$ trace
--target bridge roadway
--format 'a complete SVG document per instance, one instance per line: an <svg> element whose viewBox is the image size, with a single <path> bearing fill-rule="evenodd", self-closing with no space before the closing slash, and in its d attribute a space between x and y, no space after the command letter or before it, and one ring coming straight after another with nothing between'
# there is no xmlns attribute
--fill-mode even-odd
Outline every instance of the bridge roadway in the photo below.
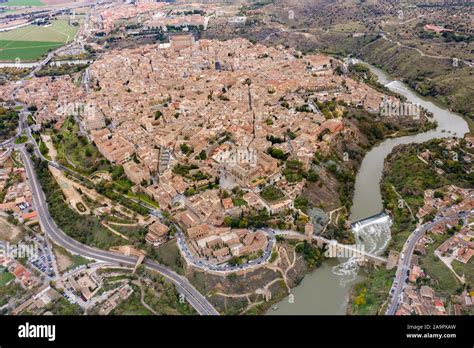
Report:
<svg viewBox="0 0 474 348"><path fill-rule="evenodd" d="M337 249L344 249L350 252L351 257L359 256L368 258L379 262L386 263L387 259L381 256L366 252L353 245L341 244L335 240L331 240L317 235L313 235L312 240L321 242L329 246L333 247ZM286 236L291 236L300 239L306 239L305 235L295 231L289 230L278 230L272 229L272 231L275 235Z"/></svg>
<svg viewBox="0 0 474 348"><path fill-rule="evenodd" d="M337 249L344 249L350 252L350 255L353 257L359 256L368 258L377 261L384 263L386 263L387 259L378 255L366 252L362 250L356 246L352 245L342 244L338 242L335 240L330 240L320 236L314 236L313 234L313 240L320 241L327 245L335 247Z"/></svg>
<svg viewBox="0 0 474 348"><path fill-rule="evenodd" d="M41 226L46 236L53 240L57 244L61 246L75 254L100 261L116 263L133 267L136 263L138 258L134 256L128 256L90 247L82 244L65 234L56 224L49 213L44 193L39 184L31 160L23 146L17 146L25 166L26 173L32 190L34 204L37 210ZM175 284L179 292L184 295L186 299L196 310L201 315L220 315L203 295L192 286L186 278L179 275L167 268L153 261L146 259L143 263L147 268L158 272L167 278Z"/></svg>

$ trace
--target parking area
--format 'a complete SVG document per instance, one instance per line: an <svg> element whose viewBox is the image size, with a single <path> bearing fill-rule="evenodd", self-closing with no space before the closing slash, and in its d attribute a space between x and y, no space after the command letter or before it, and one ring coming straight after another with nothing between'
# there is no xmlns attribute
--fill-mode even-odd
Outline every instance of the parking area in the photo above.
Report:
<svg viewBox="0 0 474 348"><path fill-rule="evenodd" d="M51 278L55 276L54 269L54 257L48 245L44 239L39 236L34 236L36 237L28 238L28 240L36 244L37 250L37 254L35 258L32 254L28 259L28 262L39 271L47 276Z"/></svg>

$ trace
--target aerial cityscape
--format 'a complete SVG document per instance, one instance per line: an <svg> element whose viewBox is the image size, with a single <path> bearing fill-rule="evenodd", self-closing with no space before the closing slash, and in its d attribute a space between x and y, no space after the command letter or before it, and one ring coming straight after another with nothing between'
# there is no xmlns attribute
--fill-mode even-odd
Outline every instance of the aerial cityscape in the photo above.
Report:
<svg viewBox="0 0 474 348"><path fill-rule="evenodd" d="M158 2L153 0L0 0L0 311L3 316L154 316L240 315L471 316L474 312L474 5L472 1L418 0L207 0Z"/></svg>

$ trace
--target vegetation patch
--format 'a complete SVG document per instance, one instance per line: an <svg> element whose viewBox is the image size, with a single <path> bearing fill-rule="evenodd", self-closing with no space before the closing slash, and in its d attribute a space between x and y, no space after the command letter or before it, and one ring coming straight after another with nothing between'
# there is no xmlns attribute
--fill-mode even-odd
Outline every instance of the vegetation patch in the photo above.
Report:
<svg viewBox="0 0 474 348"><path fill-rule="evenodd" d="M10 273L6 271L0 271L0 287L3 287L12 280L14 279L14 276Z"/></svg>
<svg viewBox="0 0 474 348"><path fill-rule="evenodd" d="M19 120L18 113L14 110L10 109L6 109L0 106L0 141L3 141L12 137L15 135Z"/></svg>
<svg viewBox="0 0 474 348"><path fill-rule="evenodd" d="M350 314L361 315L375 315L380 314L380 309L386 300L395 275L395 270L388 271L384 268L378 268L368 273L367 279L360 283L355 285L352 292L351 297L352 306L349 310Z"/></svg>
<svg viewBox="0 0 474 348"><path fill-rule="evenodd" d="M263 189L260 194L262 198L269 202L274 202L279 200L285 197L284 193L279 189L273 185L269 185L264 188Z"/></svg>
<svg viewBox="0 0 474 348"><path fill-rule="evenodd" d="M400 250L406 238L415 229L415 223L407 206L411 208L414 215L424 205L424 191L428 189L436 189L446 185L451 184L465 188L474 187L474 172L467 173L466 169L469 165L464 159L464 153L469 151L464 140L460 140L460 145L453 147L448 153L444 145L444 141L435 139L422 144L403 145L396 147L386 159L384 172L381 187L384 206L391 211L393 216L392 237L393 239L388 249L393 248ZM430 153L431 159L429 164L424 163L418 156L427 149ZM400 202L400 198L397 193L401 196L406 203ZM441 169L444 174L439 174L437 170Z"/></svg>
<svg viewBox="0 0 474 348"><path fill-rule="evenodd" d="M108 249L113 246L124 244L125 240L113 234L100 224L100 221L95 217L91 215L81 215L71 209L64 199L63 194L61 189L49 171L47 163L35 158L34 163L36 172L42 188L45 193L49 211L52 217L60 228L69 236L84 244L104 249Z"/></svg>
<svg viewBox="0 0 474 348"><path fill-rule="evenodd" d="M434 287L437 293L447 297L452 294L461 286L461 282L456 277L438 257L433 252L446 240L451 237L447 232L446 234L440 235L431 234L429 235L435 242L426 247L426 256L420 258L421 267L431 280L429 285Z"/></svg>
<svg viewBox="0 0 474 348"><path fill-rule="evenodd" d="M95 146L89 142L84 135L79 134L79 128L72 116L67 118L59 131L53 129L52 140L57 150L58 156L58 163L84 174L89 175L100 170L111 171L112 169L110 163L103 157Z"/></svg>
<svg viewBox="0 0 474 348"><path fill-rule="evenodd" d="M68 42L72 41L79 27L71 25L67 20L54 20L47 26L31 25L0 33L0 60L9 61L13 61L19 58L21 61L31 61L36 60L48 52L63 45ZM12 0L19 1L29 2L38 0ZM10 1L2 5L11 4Z"/></svg>

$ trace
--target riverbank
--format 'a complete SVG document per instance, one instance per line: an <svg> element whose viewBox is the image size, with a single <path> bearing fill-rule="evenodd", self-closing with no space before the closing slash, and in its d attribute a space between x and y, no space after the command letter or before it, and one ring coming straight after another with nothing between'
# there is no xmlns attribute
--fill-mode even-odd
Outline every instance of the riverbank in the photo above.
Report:
<svg viewBox="0 0 474 348"><path fill-rule="evenodd" d="M378 315L383 314L384 308L388 303L386 300L395 275L395 269L389 271L383 267L370 269L365 273L366 277L363 281L352 286L349 296L349 304L347 308L347 314L352 315Z"/></svg>
<svg viewBox="0 0 474 348"><path fill-rule="evenodd" d="M427 110L432 113L438 125L436 129L427 132L406 136L386 139L367 152L357 175L354 192L354 197L351 212L351 220L357 220L380 212L383 208L383 203L380 186L385 159L398 144L422 143L435 138L442 138L455 135L462 136L469 131L467 124L463 118L433 103L425 98L421 98L413 91L401 83L393 81L389 76L376 67L370 66L372 72L378 76L380 82L386 86L405 96L409 102L418 103ZM343 313L341 313L339 307L333 307L332 314L344 314L348 309L347 304L351 307L349 311L354 314L362 312L373 313L378 312L373 308L377 307L376 299L371 300L362 307L362 311L355 311L352 307L356 298L364 287L370 288L377 284L379 299L383 298L382 293L388 294L387 283L374 276L369 275L369 280L356 288L355 284L365 281L363 273L357 276L357 280L348 287L342 286L344 279L333 274L333 269L324 276L329 278L322 278L323 272L314 272L306 276L299 286L292 291L297 292L311 294L313 287L317 284L327 282L330 277L335 276L341 282L336 284L328 296L308 297L304 301L310 304L314 311L310 314L318 314L319 307L330 298L336 298L338 303L346 303ZM295 311L297 307L289 307L288 312L282 314L302 314L306 312ZM381 277L386 279L386 272L380 271ZM351 290L355 296L349 297ZM279 305L284 303L288 299L284 299Z"/></svg>
<svg viewBox="0 0 474 348"><path fill-rule="evenodd" d="M289 294L291 289L297 287L308 272L319 267L322 259L322 251L310 244L311 251L304 247L306 244L300 240L279 240L270 262L250 271L239 271L223 276L209 273L189 267L185 269L185 275L189 280L201 293L205 295L217 310L221 313L229 315L256 315L263 314Z"/></svg>
<svg viewBox="0 0 474 348"><path fill-rule="evenodd" d="M469 127L469 135L474 135L474 108L472 95L469 89L474 83L474 79L469 67L454 67L451 61L447 60L443 61L423 56L423 65L418 63L420 58L414 50L405 49L400 52L391 50L394 48L380 37L365 43L360 38L361 44L349 49L339 50L335 48L323 50L326 54L332 55L343 60L347 55L351 54L356 56L371 66L370 70L374 73L374 68L384 71L391 80L398 80L404 83L421 98L432 103L437 106L459 114L467 123ZM383 85L387 84L380 79L379 82ZM389 89L397 94L397 90ZM443 95L440 91L446 91Z"/></svg>
<svg viewBox="0 0 474 348"><path fill-rule="evenodd" d="M401 145L397 146L385 161L384 173L382 183L382 194L385 208L391 211L393 216L392 239L388 249L395 250L400 253L408 238L419 224L432 222L439 209L427 208L434 206L426 201L426 191L431 189L437 201L441 201L447 197L451 199L453 204L462 202L462 198L446 194L446 188L457 187L467 189L474 187L474 173L472 173L472 160L474 153L464 139L449 138L447 139L433 139L425 143ZM454 230L444 233L439 228L436 233L427 232L428 237L433 241L421 244L416 250L421 250L412 261L423 270L423 280L418 279L412 289L419 289L419 285L430 285L436 290L440 297L450 300L450 296L460 292L460 284L446 266L433 251L444 241L453 235ZM368 284L367 288L372 292L378 291L376 284ZM383 301L379 301L378 304L384 314ZM416 214L423 211L423 218L419 220ZM374 278L379 281L380 276L374 272ZM386 289L388 293L392 283L388 283ZM462 225L458 223L455 228L459 231ZM353 304L358 300L354 297ZM456 208L451 207L452 211Z"/></svg>
<svg viewBox="0 0 474 348"><path fill-rule="evenodd" d="M347 105L344 101L337 101L337 106L343 108L342 120L345 131L340 133L331 143L329 152L316 152L312 164L312 170L318 173L318 180L314 182L308 181L302 194L307 208L315 207L324 210L329 216L330 223L325 227L325 236L331 239L335 239L344 244L355 244L354 235L346 228L351 208L353 204L353 199L356 175L359 170L366 155L369 151L389 138L393 138L430 131L437 126L436 122L431 122L429 118L421 117L417 119L410 117L381 117L378 113ZM355 220L351 216L350 221L356 221L369 215L365 215ZM315 229L318 234L322 229ZM323 103L319 103L323 111Z"/></svg>
<svg viewBox="0 0 474 348"><path fill-rule="evenodd" d="M420 143L436 138L443 138L451 136L456 136L461 137L470 130L466 122L460 115L455 114L444 108L438 106L425 98L419 96L412 90L399 81L394 80L387 74L374 66L368 65L373 73L377 75L380 82L389 88L405 96L408 102L418 104L432 114L438 126L433 130L408 136L387 139L368 152L364 158L362 165L357 177L354 196L359 198L358 200L354 199L354 203L351 212L351 220L355 221L360 219L380 212L383 208L381 193L379 185L382 178L384 160L392 151L394 147L401 144Z"/></svg>
<svg viewBox="0 0 474 348"><path fill-rule="evenodd" d="M467 124L469 129L468 133L465 134L469 135L474 136L474 118L470 118L467 114L460 113L456 110L454 110L450 109L448 104L444 103L435 97L431 96L427 95L429 96L422 96L423 99L432 103L440 108L443 108L448 110L451 112L456 113L460 114L458 115L463 118ZM374 65L374 67L375 67L382 70L384 67L380 65ZM403 79L400 75L398 78L402 78L401 82ZM393 77L394 79L398 77Z"/></svg>
<svg viewBox="0 0 474 348"><path fill-rule="evenodd" d="M463 132L462 120L458 115L455 119L459 122L452 122L450 118L451 113L436 106L425 100L421 100L403 84L394 84L392 79L382 71L372 66L369 66L372 73L376 75L380 83L387 88L393 89L395 93L400 94L409 102L420 105L434 116L437 125L436 129L418 129L421 133L407 135L404 131L399 132L396 137L390 137L382 132L382 136L378 139L373 139L369 146L363 151L361 163L357 165L358 173L353 188L353 199L351 195L351 205L350 220L356 221L378 213L383 209L382 199L379 185L382 175L384 160L394 147L400 143L421 142L434 137L440 137ZM377 297L369 300L369 304L365 304L363 311L369 313L375 313L376 299L383 298L382 293L388 294L387 281L379 282L377 278L369 275L368 281L362 271L356 274L339 266L338 273L343 275L334 274L336 266L342 264L334 260L336 264L308 274L300 285L292 290L308 297L304 300L312 304L307 307L314 311L310 314L319 314L329 298L335 298L338 304L343 303L343 307L333 307L333 312L324 312L331 314L345 314L354 302L354 297L350 298L351 291L359 296L360 292L355 288L356 284L366 281L367 287L372 287L370 283L376 283L379 289ZM311 291L318 283L333 283L332 293L315 299L310 297ZM281 308L274 314L308 314L304 309L299 309L295 306L287 306L288 297L277 305ZM383 227L375 233L381 234L374 252L382 252L386 245L386 232ZM357 115L352 115L360 127L362 119L357 120ZM385 278L386 272L379 272ZM360 239L357 244L363 243Z"/></svg>
<svg viewBox="0 0 474 348"><path fill-rule="evenodd" d="M414 50L396 46L380 38L371 42L358 50L357 56L390 74L395 78L404 82L418 93L432 102L440 106L451 109L463 116L469 125L470 133L474 135L474 121L472 114L474 107L471 87L474 83L474 78L469 67L460 65L455 67L449 59L444 60L432 58L427 56L422 57ZM421 58L423 63L419 64Z"/></svg>
<svg viewBox="0 0 474 348"><path fill-rule="evenodd" d="M440 107L426 98L420 98L416 93L399 82L392 81L384 72L377 68L371 66L371 70L375 72L384 85L403 93L409 101L420 104L433 114L438 124L437 128L427 133L387 140L369 153L364 160L370 168L369 174L360 175L364 173L363 167L358 175L362 182L358 187L360 194L354 194L362 199L357 203L363 204L366 211L377 211L383 208L392 211L393 223L391 230L392 239L388 248L384 250L386 255L390 249L400 250L405 241L415 228L416 222L412 214L416 214L420 205L423 201L423 192L426 188L439 186L456 178L445 179L435 172L433 168L426 166L418 157L419 150L431 143L434 147L438 141L434 139L452 136L461 137L470 130L464 119L460 116ZM349 313L354 314L376 314L383 310L384 303L390 288L390 283L387 279L385 270L374 270L369 273L367 280L355 286L351 292ZM414 148L416 149L406 155L401 151ZM404 204L400 206L400 191ZM373 189L374 182L381 186ZM385 293L385 298L376 294ZM367 300L367 295L370 299L370 305ZM367 194L372 196L367 200ZM416 145L407 145L412 143Z"/></svg>

